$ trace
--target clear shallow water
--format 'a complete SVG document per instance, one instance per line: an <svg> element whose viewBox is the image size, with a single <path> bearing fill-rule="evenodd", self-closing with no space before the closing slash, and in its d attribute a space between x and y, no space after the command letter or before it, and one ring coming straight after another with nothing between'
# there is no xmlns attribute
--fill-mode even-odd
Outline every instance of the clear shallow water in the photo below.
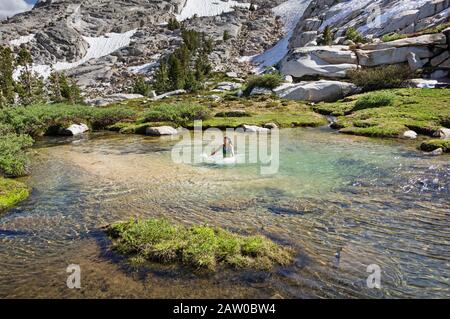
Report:
<svg viewBox="0 0 450 319"><path fill-rule="evenodd" d="M325 129L294 129L281 131L280 170L275 176L261 176L256 165L226 167L174 164L171 159L171 150L176 141L124 135L98 134L79 140L45 140L37 144L32 177L26 180L33 188L32 196L18 207L0 216L0 297L141 297L145 298L186 297L231 297L266 298L278 295L287 298L340 297L363 297L396 298L421 297L450 298L450 203L450 166L448 156L439 158L425 157L408 144L351 137L332 133ZM294 266L278 269L272 273L226 270L213 274L195 272L173 265L150 264L146 269L133 269L119 256L108 250L108 241L99 229L102 225L132 217L163 217L183 223L208 223L244 233L262 233L281 243L293 246L298 254ZM70 264L80 264L82 271L82 289L74 291L66 287L66 267ZM366 266L377 263L382 269L381 290L367 289L366 284ZM340 250L340 260L334 257Z"/></svg>

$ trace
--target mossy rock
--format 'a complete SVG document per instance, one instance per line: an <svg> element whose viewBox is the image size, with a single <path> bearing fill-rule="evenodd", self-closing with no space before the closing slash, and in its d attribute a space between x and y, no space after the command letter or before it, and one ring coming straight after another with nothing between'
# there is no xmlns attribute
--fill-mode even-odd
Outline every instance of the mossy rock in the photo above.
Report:
<svg viewBox="0 0 450 319"><path fill-rule="evenodd" d="M0 212L4 211L14 206L20 202L28 198L29 196L29 191L28 187L24 184L20 182L11 179L7 179L0 177Z"/></svg>
<svg viewBox="0 0 450 319"><path fill-rule="evenodd" d="M280 246L262 235L250 236L239 235L221 228L198 225L188 227L176 224L172 224L166 220L158 219L151 219L147 220L133 220L125 222L119 222L107 227L106 232L112 240L112 248L118 252L126 255L134 262L154 261L164 263L179 263L196 268L214 271L221 265L236 268L247 268L269 270L276 266L286 266L293 262L294 253L291 248Z"/></svg>
<svg viewBox="0 0 450 319"><path fill-rule="evenodd" d="M420 146L420 149L426 152L431 152L437 149L442 148L443 152L450 153L450 140L446 140L436 139L435 140L431 140L423 142Z"/></svg>

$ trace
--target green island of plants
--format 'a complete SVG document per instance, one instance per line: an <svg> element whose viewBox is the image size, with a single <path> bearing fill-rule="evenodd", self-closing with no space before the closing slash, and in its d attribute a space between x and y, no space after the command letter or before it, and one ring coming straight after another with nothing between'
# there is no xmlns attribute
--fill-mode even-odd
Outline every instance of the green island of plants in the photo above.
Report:
<svg viewBox="0 0 450 319"><path fill-rule="evenodd" d="M195 268L215 271L220 265L235 268L247 268L269 270L276 266L287 266L293 262L294 252L291 248L281 246L261 235L251 236L238 235L220 228L198 225L188 227L171 223L166 220L155 219L147 220L132 220L125 222L118 222L107 227L106 231L112 241L112 246L115 251L130 257L130 261L135 264L141 264L147 261L154 261L164 263L179 263Z"/></svg>
<svg viewBox="0 0 450 319"><path fill-rule="evenodd" d="M29 195L29 191L28 187L24 184L20 182L11 179L7 179L0 177L0 212L4 211L12 207L18 203L26 199Z"/></svg>
<svg viewBox="0 0 450 319"><path fill-rule="evenodd" d="M446 89L394 89L367 93L350 97L334 103L322 103L313 107L318 113L337 116L337 122L333 125L343 133L376 137L398 137L407 130L413 130L420 134L432 137L442 127L450 127L450 90Z"/></svg>

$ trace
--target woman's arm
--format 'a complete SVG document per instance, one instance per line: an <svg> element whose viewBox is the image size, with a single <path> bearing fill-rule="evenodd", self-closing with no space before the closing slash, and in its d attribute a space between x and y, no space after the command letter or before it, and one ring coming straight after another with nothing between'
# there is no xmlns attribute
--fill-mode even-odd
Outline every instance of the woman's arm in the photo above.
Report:
<svg viewBox="0 0 450 319"><path fill-rule="evenodd" d="M219 151L221 151L219 150L223 147L221 146L222 147L218 147L217 150L216 150L210 155L213 156Z"/></svg>

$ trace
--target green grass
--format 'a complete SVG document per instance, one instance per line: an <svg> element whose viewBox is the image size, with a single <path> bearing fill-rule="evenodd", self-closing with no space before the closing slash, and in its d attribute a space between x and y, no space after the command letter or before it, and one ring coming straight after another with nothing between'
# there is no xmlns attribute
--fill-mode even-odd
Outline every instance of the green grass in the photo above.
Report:
<svg viewBox="0 0 450 319"><path fill-rule="evenodd" d="M340 128L340 132L350 134L379 137L397 137L410 128L421 134L433 136L438 129L442 127L449 127L450 123L450 89L397 89L376 92L368 93L345 100L334 103L324 103L316 105L314 109L323 114L332 114L338 116L337 122L336 126ZM369 108L359 109L356 105L362 101L364 106L372 106Z"/></svg>
<svg viewBox="0 0 450 319"><path fill-rule="evenodd" d="M449 153L450 153L450 140L434 139L436 140L431 140L423 142L420 147L422 151L431 152L437 149L442 148L444 152Z"/></svg>
<svg viewBox="0 0 450 319"><path fill-rule="evenodd" d="M26 185L17 181L11 179L7 179L0 177L0 212L8 209L14 206L18 203L26 199L29 195L29 191Z"/></svg>
<svg viewBox="0 0 450 319"><path fill-rule="evenodd" d="M185 125L196 120L203 120L207 119L211 117L211 113L207 106L197 104L181 103L176 103L174 104L163 104L154 106L150 110L145 112L142 117L142 122L169 122L174 123L177 125Z"/></svg>
<svg viewBox="0 0 450 319"><path fill-rule="evenodd" d="M179 263L200 269L217 270L218 265L226 265L236 268L270 269L277 265L287 265L293 262L293 251L289 248L283 247L262 236L244 236L232 233L223 229L198 225L187 227L170 223L166 220L150 219L151 220L120 222L109 226L106 231L112 240L113 248L118 252L129 256L133 262L155 261L163 263Z"/></svg>
<svg viewBox="0 0 450 319"><path fill-rule="evenodd" d="M401 39L408 38L408 35L404 34L392 33L388 34L387 34L382 37L382 41L385 42L389 42Z"/></svg>
<svg viewBox="0 0 450 319"><path fill-rule="evenodd" d="M388 92L373 92L375 93L365 95L359 98L356 102L352 110L352 111L356 111L366 109L375 108L394 105L393 104L396 96Z"/></svg>

